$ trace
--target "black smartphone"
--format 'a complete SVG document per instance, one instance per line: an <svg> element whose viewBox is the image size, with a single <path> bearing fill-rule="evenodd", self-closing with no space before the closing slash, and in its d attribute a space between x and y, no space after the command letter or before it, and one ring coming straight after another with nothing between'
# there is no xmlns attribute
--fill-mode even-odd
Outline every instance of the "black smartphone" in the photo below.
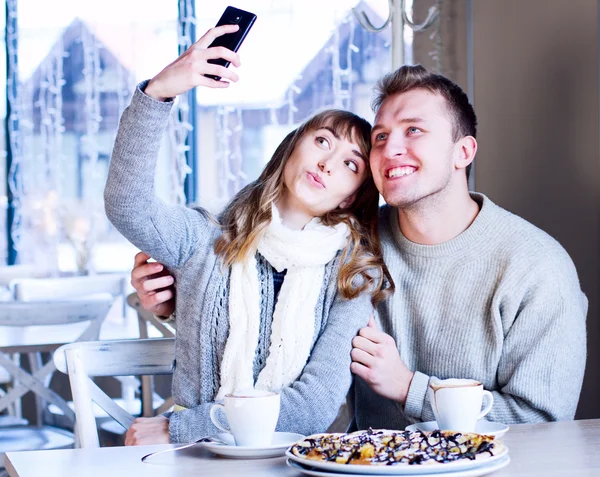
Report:
<svg viewBox="0 0 600 477"><path fill-rule="evenodd" d="M239 25L238 31L218 37L208 47L223 46L235 52L237 52L252 26L257 18L255 14L230 6L228 6L221 17L216 26L231 24L235 24ZM207 63L217 64L228 68L230 62L224 59L221 58L217 59L210 59ZM219 81L222 77L215 75L206 74L205 76L213 79Z"/></svg>

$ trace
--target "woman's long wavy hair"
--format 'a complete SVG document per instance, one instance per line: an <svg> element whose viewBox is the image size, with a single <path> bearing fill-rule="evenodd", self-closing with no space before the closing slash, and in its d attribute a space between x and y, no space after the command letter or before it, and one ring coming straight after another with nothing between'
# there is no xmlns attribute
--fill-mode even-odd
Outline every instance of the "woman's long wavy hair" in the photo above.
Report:
<svg viewBox="0 0 600 477"><path fill-rule="evenodd" d="M220 223L224 231L215 244L215 252L222 257L226 266L242 261L256 252L260 240L271 220L272 205L277 203L284 189L283 174L284 168L297 143L306 133L326 127L331 128L337 136L353 141L358 145L361 154L368 159L371 146L370 137L371 126L366 120L350 112L332 109L319 112L286 136L277 149L257 180L244 187L232 200L222 213ZM357 190L354 202L346 208L333 210L321 217L322 223L329 226L344 222L349 226L350 239L342 254L342 265L338 277L338 289L345 299L353 299L364 291L370 291L374 306L394 291L394 283L383 261L378 229L378 204L379 196L369 168L369 175Z"/></svg>

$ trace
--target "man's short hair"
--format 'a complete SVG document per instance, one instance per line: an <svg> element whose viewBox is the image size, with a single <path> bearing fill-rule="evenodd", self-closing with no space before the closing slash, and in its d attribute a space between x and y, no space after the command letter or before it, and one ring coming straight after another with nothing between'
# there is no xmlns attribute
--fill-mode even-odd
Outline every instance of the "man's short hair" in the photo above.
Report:
<svg viewBox="0 0 600 477"><path fill-rule="evenodd" d="M425 89L442 96L445 100L451 117L453 129L452 133L453 141L457 141L461 138L467 136L476 137L477 119L474 110L465 93L459 86L444 76L432 73L420 65L409 66L405 65L381 78L375 88L376 95L372 103L373 110L376 114L382 104L388 97L417 89ZM470 177L471 163L466 169L467 180Z"/></svg>

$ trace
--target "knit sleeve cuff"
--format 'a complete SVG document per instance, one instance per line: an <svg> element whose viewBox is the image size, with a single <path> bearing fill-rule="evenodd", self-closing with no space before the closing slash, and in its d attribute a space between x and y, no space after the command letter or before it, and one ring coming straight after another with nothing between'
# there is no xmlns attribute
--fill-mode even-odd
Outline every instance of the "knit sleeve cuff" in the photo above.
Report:
<svg viewBox="0 0 600 477"><path fill-rule="evenodd" d="M174 104L174 98L169 98L165 101L159 101L149 96L144 92L150 80L145 80L138 84L134 92L130 106L141 118L152 120L161 120L161 124L164 118L168 118Z"/></svg>
<svg viewBox="0 0 600 477"><path fill-rule="evenodd" d="M183 441L180 438L180 434L182 434L181 429L182 425L180 417L177 412L172 412L169 417L169 425L170 443L179 443Z"/></svg>
<svg viewBox="0 0 600 477"><path fill-rule="evenodd" d="M208 402L191 409L183 409L172 413L169 417L169 431L171 443L187 443L195 441L202 437L220 432L212 422L209 415L213 403Z"/></svg>
<svg viewBox="0 0 600 477"><path fill-rule="evenodd" d="M420 372L416 371L410 385L405 404L404 411L407 416L420 419L422 414L429 384L430 377Z"/></svg>

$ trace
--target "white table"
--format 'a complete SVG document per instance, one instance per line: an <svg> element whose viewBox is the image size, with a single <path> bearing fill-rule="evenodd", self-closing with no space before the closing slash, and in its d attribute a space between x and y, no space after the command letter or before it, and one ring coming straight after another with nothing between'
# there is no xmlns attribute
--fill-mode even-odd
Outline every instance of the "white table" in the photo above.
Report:
<svg viewBox="0 0 600 477"><path fill-rule="evenodd" d="M204 476L228 477L233 476L289 477L301 475L285 465L285 458L253 460L233 460L216 457L198 446L176 452L157 456L148 463L141 463L141 457L150 452L173 446L118 447L83 450L67 450L12 452L7 453L5 463L11 477L83 475L87 477L102 477L122 475L149 477ZM600 476L600 419L593 420L513 426L502 440L509 447L511 462L507 467L491 475L495 477L516 476L562 477L567 476Z"/></svg>

